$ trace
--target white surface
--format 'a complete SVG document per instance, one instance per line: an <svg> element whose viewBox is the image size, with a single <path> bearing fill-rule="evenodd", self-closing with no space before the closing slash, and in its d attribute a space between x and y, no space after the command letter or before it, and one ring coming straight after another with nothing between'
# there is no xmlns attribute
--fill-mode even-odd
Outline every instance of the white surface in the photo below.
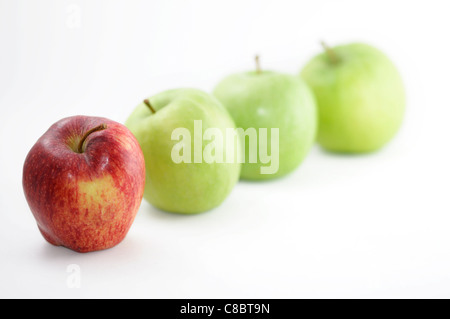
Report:
<svg viewBox="0 0 450 319"><path fill-rule="evenodd" d="M41 297L75 298L82 297L218 298L287 298L450 297L449 119L450 115L449 90L450 59L448 5L447 1L192 1L0 0L0 141L1 145L0 168L0 298ZM405 80L408 96L407 116L401 132L389 146L375 154L363 156L338 156L325 153L316 147L301 167L287 178L267 183L239 183L223 205L214 211L194 216L179 216L158 211L144 202L126 240L114 249L83 255L47 244L39 233L23 195L21 183L23 162L29 149L51 124L63 117L79 114L104 116L122 123L141 99L166 89L187 86L210 91L221 78L229 73L253 68L253 55L259 52L263 68L296 73L309 58L320 50L319 42L323 38L331 45L358 40L373 44L386 52L397 64ZM69 288L68 267L73 263L81 269L81 288Z"/></svg>

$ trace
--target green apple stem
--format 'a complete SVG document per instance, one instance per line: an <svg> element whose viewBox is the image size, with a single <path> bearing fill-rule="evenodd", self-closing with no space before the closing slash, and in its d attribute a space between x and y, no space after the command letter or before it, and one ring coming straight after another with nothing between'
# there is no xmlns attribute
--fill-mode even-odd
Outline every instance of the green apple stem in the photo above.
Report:
<svg viewBox="0 0 450 319"><path fill-rule="evenodd" d="M261 73L260 59L259 55L256 55L255 58L256 69L256 73L259 74Z"/></svg>
<svg viewBox="0 0 450 319"><path fill-rule="evenodd" d="M95 132L107 129L107 125L106 124L102 124L98 126L93 128L84 134L78 145L78 153L83 153L84 151L84 144L88 136Z"/></svg>
<svg viewBox="0 0 450 319"><path fill-rule="evenodd" d="M333 49L328 46L323 40L321 43L321 44L329 58L332 64L337 64L339 61L338 56L337 58L336 54Z"/></svg>
<svg viewBox="0 0 450 319"><path fill-rule="evenodd" d="M157 112L156 111L152 106L150 103L151 102L147 99L146 98L143 102L147 105L153 114Z"/></svg>

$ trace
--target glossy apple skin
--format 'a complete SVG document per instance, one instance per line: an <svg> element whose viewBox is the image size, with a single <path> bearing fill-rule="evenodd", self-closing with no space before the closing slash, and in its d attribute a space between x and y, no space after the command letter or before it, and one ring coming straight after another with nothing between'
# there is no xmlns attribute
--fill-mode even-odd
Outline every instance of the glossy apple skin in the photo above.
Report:
<svg viewBox="0 0 450 319"><path fill-rule="evenodd" d="M234 147L227 144L222 150L225 157L230 152L236 155L231 162L217 163L208 163L204 161L200 163L174 163L171 154L173 147L179 142L172 139L172 134L176 128L185 128L191 132L191 150L194 155L194 121L202 121L203 134L207 128L218 128L224 136L227 129L235 129L235 124L225 108L211 95L198 89L188 88L180 88L161 92L148 99L150 103L156 112L152 113L148 106L143 103L139 104L128 118L125 124L133 133L139 142L144 154L146 165L146 183L144 198L152 205L164 211L183 214L194 214L209 211L218 206L228 197L239 178L241 164L239 162L240 147L237 142Z"/></svg>
<svg viewBox="0 0 450 319"><path fill-rule="evenodd" d="M269 133L272 128L279 128L279 170L274 174L261 174L261 166L267 166L260 162L252 163L248 160L242 165L241 178L245 180L269 180L284 176L295 170L305 159L315 141L317 126L317 112L313 93L304 81L293 75L271 71L251 72L231 74L218 83L213 92L214 96L228 109L237 126L244 129L253 128L257 129L259 134L259 128L267 128ZM249 155L249 144L245 143L245 154ZM267 144L265 140L260 138L258 133L258 142ZM271 149L269 142L266 148Z"/></svg>
<svg viewBox="0 0 450 319"><path fill-rule="evenodd" d="M330 151L349 153L362 153L376 151L388 143L396 134L400 127L403 120L405 108L405 93L403 84L400 74L394 65L386 55L374 47L360 43L345 44L332 49L338 61L334 64L325 52L314 57L302 70L301 76L313 90L316 98L319 111L319 122L318 143L324 148Z"/></svg>
<svg viewBox="0 0 450 319"><path fill-rule="evenodd" d="M105 118L80 116L75 116L60 120L49 128L47 132L38 140L27 155L23 170L23 187L26 199L35 218L39 229L45 239L53 245L66 247L77 252L83 253L107 249L117 245L124 239L134 220L142 200L145 181L145 168L144 159L140 146L130 131L123 125ZM107 129L90 134L86 140L84 153L78 153L74 150L82 136L91 129L102 124L107 124Z"/></svg>

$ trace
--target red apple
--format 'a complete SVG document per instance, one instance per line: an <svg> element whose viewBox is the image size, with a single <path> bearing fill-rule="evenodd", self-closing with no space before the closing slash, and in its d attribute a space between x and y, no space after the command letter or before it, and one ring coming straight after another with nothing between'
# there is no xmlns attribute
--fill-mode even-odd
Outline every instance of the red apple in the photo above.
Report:
<svg viewBox="0 0 450 319"><path fill-rule="evenodd" d="M63 246L81 253L101 250L113 247L124 239L132 224L142 201L145 182L145 167L143 153L133 134L123 125L105 118L80 116L74 116L58 121L39 139L30 151L25 161L23 172L23 186L26 199L35 218L39 229L45 239L50 243L57 246Z"/></svg>

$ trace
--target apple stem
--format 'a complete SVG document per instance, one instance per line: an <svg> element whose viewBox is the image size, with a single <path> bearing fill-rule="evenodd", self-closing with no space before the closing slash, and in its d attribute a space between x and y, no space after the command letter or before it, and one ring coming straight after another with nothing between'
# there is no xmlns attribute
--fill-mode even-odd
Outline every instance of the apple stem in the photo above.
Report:
<svg viewBox="0 0 450 319"><path fill-rule="evenodd" d="M147 105L153 114L157 112L155 110L150 103L149 99L145 99L143 102Z"/></svg>
<svg viewBox="0 0 450 319"><path fill-rule="evenodd" d="M255 58L256 69L256 73L259 74L261 73L260 59L259 55L256 55Z"/></svg>
<svg viewBox="0 0 450 319"><path fill-rule="evenodd" d="M323 40L321 43L321 44L329 58L332 64L336 64L340 61L339 60L335 53L333 49L328 46Z"/></svg>
<svg viewBox="0 0 450 319"><path fill-rule="evenodd" d="M98 126L93 128L85 133L83 137L80 141L78 145L78 153L83 153L84 151L84 144L88 136L93 133L99 131L107 129L107 125L106 124L102 124Z"/></svg>

